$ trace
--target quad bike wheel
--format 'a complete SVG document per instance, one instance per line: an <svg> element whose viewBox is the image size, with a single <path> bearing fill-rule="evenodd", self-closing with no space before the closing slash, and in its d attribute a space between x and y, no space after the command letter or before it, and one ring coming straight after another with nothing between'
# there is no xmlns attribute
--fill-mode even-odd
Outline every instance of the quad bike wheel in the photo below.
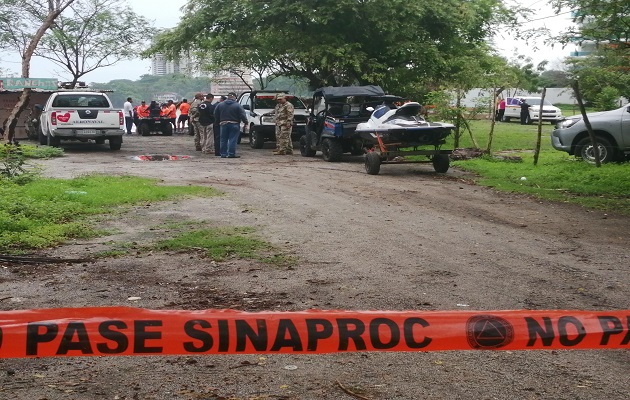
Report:
<svg viewBox="0 0 630 400"><path fill-rule="evenodd" d="M324 161L333 162L337 162L341 160L343 152L342 144L338 140L330 139L332 138L327 138L322 141L322 153Z"/></svg>
<svg viewBox="0 0 630 400"><path fill-rule="evenodd" d="M315 156L316 152L316 150L311 149L311 134L310 132L301 136L299 141L300 145L300 152L302 156L307 157L311 157Z"/></svg>

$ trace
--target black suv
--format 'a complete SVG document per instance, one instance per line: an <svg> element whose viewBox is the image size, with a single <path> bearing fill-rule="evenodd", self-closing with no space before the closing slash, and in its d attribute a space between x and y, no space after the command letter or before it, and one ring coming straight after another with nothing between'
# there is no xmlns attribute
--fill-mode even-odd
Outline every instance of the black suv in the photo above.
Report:
<svg viewBox="0 0 630 400"><path fill-rule="evenodd" d="M340 160L343 153L350 153L354 155L363 154L363 146L361 138L355 132L357 124L368 121L372 113L371 110L381 103L385 94L380 86L349 86L347 87L324 87L316 90L313 95L313 106L306 125L306 132L300 139L300 151L302 156L309 157L315 156L317 150L321 150L324 161L336 162Z"/></svg>

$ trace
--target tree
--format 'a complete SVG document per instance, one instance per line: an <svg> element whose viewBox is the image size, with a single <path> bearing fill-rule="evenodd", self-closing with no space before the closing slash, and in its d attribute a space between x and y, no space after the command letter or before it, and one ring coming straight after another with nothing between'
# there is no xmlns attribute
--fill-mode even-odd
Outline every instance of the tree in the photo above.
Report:
<svg viewBox="0 0 630 400"><path fill-rule="evenodd" d="M177 27L160 35L145 56L161 52L174 59L184 52L190 52L201 59L211 59L214 65L223 69L241 66L255 70L266 71L266 75L302 77L307 79L311 88L330 85L369 84L379 83L388 91L405 95L422 87L424 91L445 76L444 66L462 50L483 46L495 27L495 19L506 14L501 0L486 0L425 2L361 0L318 0L314 2L296 2L292 0L261 1L256 0L200 0L189 4L187 13Z"/></svg>
<svg viewBox="0 0 630 400"><path fill-rule="evenodd" d="M149 42L151 35L150 23L144 18L126 9L125 1L120 0L75 0L68 10L56 20L35 51L35 55L45 58L66 69L72 77L72 88L83 75L98 69L113 65L122 60L136 58ZM125 13L118 11L125 9Z"/></svg>
<svg viewBox="0 0 630 400"><path fill-rule="evenodd" d="M3 0L0 4L0 48L18 52L21 57L21 78L30 78L30 66L31 60L40 41L64 10L76 0ZM27 105L30 97L31 89L25 88L7 120L6 129L8 131L7 140L12 143L15 133L15 129L19 117Z"/></svg>
<svg viewBox="0 0 630 400"><path fill-rule="evenodd" d="M571 83L566 71L558 70L546 70L541 73L539 78L540 86L550 88L560 88L569 87Z"/></svg>

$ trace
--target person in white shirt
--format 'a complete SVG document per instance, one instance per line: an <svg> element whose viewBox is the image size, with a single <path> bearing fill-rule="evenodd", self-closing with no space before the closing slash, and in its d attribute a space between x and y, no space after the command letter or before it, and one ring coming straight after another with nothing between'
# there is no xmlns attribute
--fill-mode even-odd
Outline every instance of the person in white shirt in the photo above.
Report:
<svg viewBox="0 0 630 400"><path fill-rule="evenodd" d="M123 111L125 118L125 122L127 134L132 134L132 128L134 119L133 116L133 108L132 101L133 101L131 97L128 97L126 102L125 102L123 107Z"/></svg>

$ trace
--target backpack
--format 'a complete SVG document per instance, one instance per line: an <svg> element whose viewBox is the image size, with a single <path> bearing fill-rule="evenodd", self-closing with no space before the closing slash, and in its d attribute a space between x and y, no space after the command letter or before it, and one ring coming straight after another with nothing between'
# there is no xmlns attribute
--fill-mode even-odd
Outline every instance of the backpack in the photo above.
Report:
<svg viewBox="0 0 630 400"><path fill-rule="evenodd" d="M202 125L209 125L214 123L214 113L215 105L208 101L205 101L198 105L199 117L199 123Z"/></svg>

